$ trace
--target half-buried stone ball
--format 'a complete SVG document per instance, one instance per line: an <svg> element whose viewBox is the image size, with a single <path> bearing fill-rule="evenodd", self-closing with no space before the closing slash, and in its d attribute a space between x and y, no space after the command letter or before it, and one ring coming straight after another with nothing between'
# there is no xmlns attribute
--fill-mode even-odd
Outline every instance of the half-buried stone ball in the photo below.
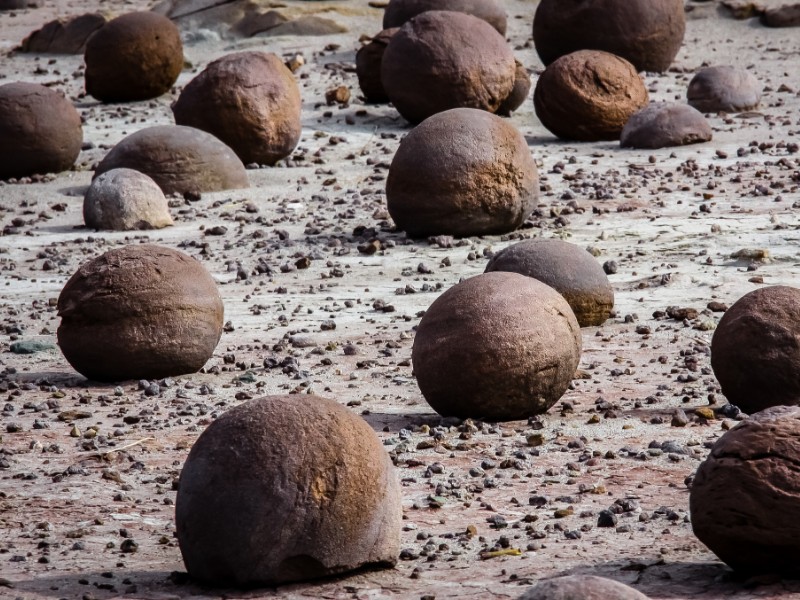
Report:
<svg viewBox="0 0 800 600"><path fill-rule="evenodd" d="M600 51L584 50L563 56L548 66L538 79L534 95L534 105L537 116L546 128L560 138L584 141L618 140L625 124L636 111L648 104L648 93L642 80L631 63L615 55Z"/></svg>
<svg viewBox="0 0 800 600"><path fill-rule="evenodd" d="M0 86L0 179L14 178L63 171L72 167L80 152L83 136L80 116L72 103L59 92L38 84L15 82Z"/></svg>
<svg viewBox="0 0 800 600"><path fill-rule="evenodd" d="M503 233L517 229L535 208L538 192L538 170L524 138L514 126L501 118L481 110L462 108L447 111L434 115L412 130L402 141L392 161L386 185L388 209L398 228L413 237L444 234L462 236Z"/></svg>
<svg viewBox="0 0 800 600"><path fill-rule="evenodd" d="M712 130L707 120L698 110L686 104L658 102L650 104L632 115L623 128L620 138L620 146L641 149L653 149L693 144L706 142L712 139Z"/></svg>
<svg viewBox="0 0 800 600"><path fill-rule="evenodd" d="M125 14L110 21L88 39L84 55L86 65L85 86L88 94L103 102L123 102L143 100L157 97L169 91L181 72L184 62L183 50L179 30L167 17L151 12L136 12Z"/></svg>
<svg viewBox="0 0 800 600"><path fill-rule="evenodd" d="M516 68L514 85L509 95L501 104L495 113L502 116L510 116L511 113L516 110L524 103L527 98L531 88L531 80L526 68L520 61L516 60Z"/></svg>
<svg viewBox="0 0 800 600"><path fill-rule="evenodd" d="M693 530L698 539L733 569L747 575L778 574L793 578L800 575L800 480L797 473L800 462L800 408L783 406L768 409L751 416L726 433L714 444L708 457L698 469L690 490L690 510Z"/></svg>
<svg viewBox="0 0 800 600"><path fill-rule="evenodd" d="M197 372L212 355L222 333L223 321L223 304L213 278L197 260L175 250L153 245L138 245L112 250L82 265L66 284L57 301L58 314L62 320L57 333L59 346L69 363L81 374L92 380L110 382L134 379L155 379Z"/></svg>
<svg viewBox="0 0 800 600"><path fill-rule="evenodd" d="M710 113L723 111L728 112L740 112L756 108L760 102L763 87L755 76L746 70L729 66L717 66L703 69L696 74L690 82L687 93L688 103L701 112Z"/></svg>
<svg viewBox="0 0 800 600"><path fill-rule="evenodd" d="M181 551L189 576L214 584L239 586L270 585L329 576L368 565L394 565L398 559L402 513L399 487L389 456L368 423L335 402L314 396L289 395L258 398L228 411L211 424L194 445L182 471L176 503L176 530Z"/></svg>
<svg viewBox="0 0 800 600"><path fill-rule="evenodd" d="M743 296L726 311L715 330L711 346L711 366L728 401L747 413L753 413L777 405L800 405L800 321L797 317L800 312L800 289L786 286L772 286L758 289Z"/></svg>
<svg viewBox="0 0 800 600"><path fill-rule="evenodd" d="M102 230L114 230L118 231L162 228L174 224L169 212L167 199L157 184L148 176L138 171L123 168L111 170L95 178L85 195L83 208L84 220L87 227Z"/></svg>
<svg viewBox="0 0 800 600"><path fill-rule="evenodd" d="M647 600L646 596L633 588L615 580L591 575L571 575L538 582L519 597L518 600Z"/></svg>
<svg viewBox="0 0 800 600"><path fill-rule="evenodd" d="M505 36L507 24L507 15L501 3L497 0L391 0L384 11L383 28L399 27L415 16L424 12L435 10L440 11L449 11L469 14L489 23L501 35Z"/></svg>
<svg viewBox="0 0 800 600"><path fill-rule="evenodd" d="M494 255L487 265L486 272L498 271L513 272L537 279L553 288L566 299L573 311L581 327L601 325L609 316L614 304L614 292L602 267L590 253L577 245L553 239L545 240L536 239L520 242L508 247Z"/></svg>
<svg viewBox="0 0 800 600"><path fill-rule="evenodd" d="M210 192L249 187L248 177L243 163L231 149L211 134L189 127L165 125L146 128L129 135L110 150L95 170L95 177L112 169L127 168L142 172L154 180L166 195L192 193Z"/></svg>
<svg viewBox="0 0 800 600"><path fill-rule="evenodd" d="M301 101L299 89L292 73L277 55L262 52L248 51L227 55L211 63L185 87L173 109L176 123L197 128L209 132L231 147L245 164L271 165L290 154L298 143L301 132Z"/></svg>
<svg viewBox="0 0 800 600"><path fill-rule="evenodd" d="M391 39L383 55L381 77L386 94L404 118L413 123L418 123L432 115L452 108L465 107L495 112L510 94L514 86L516 65L511 49L503 37L486 22L468 14L444 11L427 11L405 23Z"/></svg>
<svg viewBox="0 0 800 600"><path fill-rule="evenodd" d="M425 313L417 330L412 352L413 367L422 394L434 410L444 416L468 417L497 421L522 419L546 412L566 391L575 374L582 348L580 327L568 303L558 292L538 280L515 273L491 272L467 279L442 294Z"/></svg>
<svg viewBox="0 0 800 600"><path fill-rule="evenodd" d="M389 28L378 33L371 41L360 48L356 54L356 72L361 90L367 102L374 103L385 103L389 101L381 80L381 66L384 52L392 36L397 32L399 28Z"/></svg>
<svg viewBox="0 0 800 600"><path fill-rule="evenodd" d="M534 20L533 33L536 50L544 64L548 65L560 57L579 50L590 49L606 51L624 58L633 64L638 71L664 71L670 67L682 44L685 31L684 0L542 0L537 8Z"/></svg>

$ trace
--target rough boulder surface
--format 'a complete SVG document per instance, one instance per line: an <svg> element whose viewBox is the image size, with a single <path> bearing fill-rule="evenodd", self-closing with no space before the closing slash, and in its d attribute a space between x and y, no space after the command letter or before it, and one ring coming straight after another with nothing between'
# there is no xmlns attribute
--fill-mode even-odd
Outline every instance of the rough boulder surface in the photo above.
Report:
<svg viewBox="0 0 800 600"><path fill-rule="evenodd" d="M115 230L158 229L174 224L169 212L167 199L157 184L148 176L135 170L122 168L105 172L94 179L85 196L83 208L84 220L87 227L102 230Z"/></svg>
<svg viewBox="0 0 800 600"><path fill-rule="evenodd" d="M711 141L713 133L710 124L698 110L686 104L664 102L650 104L632 115L623 128L620 138L620 146L634 148L659 148L686 145Z"/></svg>
<svg viewBox="0 0 800 600"><path fill-rule="evenodd" d="M582 343L579 325L569 305L558 292L535 279L514 273L490 272L467 279L446 291L426 311L418 327L412 350L413 368L422 394L433 409L441 415L497 421L523 419L546 412L564 394L573 378L580 358Z"/></svg>
<svg viewBox="0 0 800 600"><path fill-rule="evenodd" d="M571 575L538 582L517 599L520 600L647 600L647 596L629 586L615 580L589 575Z"/></svg>
<svg viewBox="0 0 800 600"><path fill-rule="evenodd" d="M728 401L747 413L753 413L777 405L800 405L800 321L796 318L800 310L800 289L786 286L771 286L758 289L743 296L725 312L714 333L711 346L711 366Z"/></svg>
<svg viewBox="0 0 800 600"><path fill-rule="evenodd" d="M503 116L510 116L511 113L519 108L527 99L532 85L530 77L526 68L520 61L516 60L516 67L514 85L510 93L497 109L496 114Z"/></svg>
<svg viewBox="0 0 800 600"><path fill-rule="evenodd" d="M371 41L360 48L356 54L356 71L360 87L367 102L374 103L384 103L389 101L381 80L381 66L385 50L392 36L397 32L399 28L389 28L378 33Z"/></svg>
<svg viewBox="0 0 800 600"><path fill-rule="evenodd" d="M21 45L21 51L31 53L70 54L80 54L84 52L89 37L107 23L107 19L100 13L89 13L82 15L51 21L25 38Z"/></svg>
<svg viewBox="0 0 800 600"><path fill-rule="evenodd" d="M600 264L589 252L574 244L554 239L523 241L508 247L494 255L487 264L486 272L497 271L513 272L532 277L552 287L566 299L573 311L581 327L600 325L607 320L614 305L614 292Z"/></svg>
<svg viewBox="0 0 800 600"><path fill-rule="evenodd" d="M730 66L707 67L698 72L690 82L687 93L688 103L699 111L709 113L724 111L729 112L739 112L753 109L759 105L763 87L755 76L748 71L740 68Z"/></svg>
<svg viewBox="0 0 800 600"><path fill-rule="evenodd" d="M407 21L392 38L383 55L381 77L386 94L403 117L412 123L419 123L431 115L453 108L466 107L495 112L511 93L514 86L516 65L511 49L501 35L483 20L463 13L443 11L427 11Z"/></svg>
<svg viewBox="0 0 800 600"><path fill-rule="evenodd" d="M398 482L387 453L373 430L365 421L334 401L306 394L262 397L234 408L215 420L195 443L182 470L176 504L176 529L181 552L190 576L209 583L227 585L270 585L335 575L367 565L395 565L400 551L401 501Z"/></svg>
<svg viewBox="0 0 800 600"><path fill-rule="evenodd" d="M487 22L498 31L501 35L506 36L507 18L505 10L499 0L391 0L384 11L383 24L384 29L401 26L409 20L421 13L433 10L458 12L469 14Z"/></svg>
<svg viewBox="0 0 800 600"><path fill-rule="evenodd" d="M717 556L735 570L747 574L781 574L795 579L800 573L800 480L797 473L800 462L800 408L782 406L767 409L751 416L723 435L714 445L709 456L698 469L690 491L690 509L694 534Z"/></svg>
<svg viewBox="0 0 800 600"><path fill-rule="evenodd" d="M221 336L223 324L223 305L215 281L202 264L183 253L166 247L144 244L111 250L81 266L65 285L58 299L57 307L61 322L57 332L58 343L66 359L79 373L94 381L113 382L134 379L155 379L193 373L199 370L212 355Z"/></svg>
<svg viewBox="0 0 800 600"><path fill-rule="evenodd" d="M245 164L271 165L290 154L296 146L301 134L301 101L299 89L293 75L277 55L262 52L248 51L227 55L211 63L185 87L173 109L176 123L200 129L209 132L231 147Z"/></svg>
<svg viewBox="0 0 800 600"><path fill-rule="evenodd" d="M628 60L640 71L666 71L674 60L682 44L686 26L683 0L543 0L537 8L534 19L533 34L536 50L544 64L548 65L560 57L579 50L589 49L606 51Z"/></svg>
<svg viewBox="0 0 800 600"><path fill-rule="evenodd" d="M443 234L462 236L509 232L519 227L534 209L538 195L538 171L524 137L514 126L501 118L481 110L461 108L436 114L412 130L402 142L391 163L386 187L388 210L398 227L412 237Z"/></svg>

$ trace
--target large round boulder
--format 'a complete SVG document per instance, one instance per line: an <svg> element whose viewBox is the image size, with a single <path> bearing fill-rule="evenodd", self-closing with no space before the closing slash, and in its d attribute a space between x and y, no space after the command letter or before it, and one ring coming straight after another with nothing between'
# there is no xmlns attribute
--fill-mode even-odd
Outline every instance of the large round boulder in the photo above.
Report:
<svg viewBox="0 0 800 600"><path fill-rule="evenodd" d="M381 78L386 94L404 118L413 123L418 123L432 115L453 108L466 107L495 112L511 93L514 86L516 65L512 52L504 38L486 22L476 17L463 13L444 11L427 11L406 22L392 37L384 53L381 68Z"/></svg>
<svg viewBox="0 0 800 600"><path fill-rule="evenodd" d="M800 478L797 473L800 462L800 408L782 406L767 409L751 416L726 433L714 444L708 457L699 467L692 483L689 503L693 530L698 539L733 569L747 575L779 574L795 579L800 573Z"/></svg>
<svg viewBox="0 0 800 600"><path fill-rule="evenodd" d="M740 112L756 108L759 104L761 99L763 86L753 74L746 70L730 66L716 66L700 70L691 80L687 92L688 103L699 111L707 113L724 112Z"/></svg>
<svg viewBox="0 0 800 600"><path fill-rule="evenodd" d="M590 253L577 245L554 239L534 239L520 242L508 247L494 255L487 264L486 272L498 271L513 272L532 277L552 287L566 299L573 311L581 327L600 325L607 320L614 305L614 292L602 267Z"/></svg>
<svg viewBox="0 0 800 600"><path fill-rule="evenodd" d="M797 317L800 312L800 289L786 286L769 286L752 291L735 302L723 316L714 333L711 346L711 366L727 400L748 414L778 405L800 405L800 322Z"/></svg>
<svg viewBox="0 0 800 600"><path fill-rule="evenodd" d="M96 168L94 177L113 169L128 168L142 172L154 180L165 194L209 192L250 187L244 165L231 149L211 134L189 127L165 125L146 128L129 135L112 148Z"/></svg>
<svg viewBox="0 0 800 600"><path fill-rule="evenodd" d="M117 231L151 229L158 229L174 224L169 212L167 200L159 186L149 177L141 172L130 169L121 168L105 172L93 180L84 198L83 210L84 220L87 227L99 230L113 230Z"/></svg>
<svg viewBox="0 0 800 600"><path fill-rule="evenodd" d="M646 596L637 590L620 582L607 578L589 575L568 575L538 582L519 597L518 600L647 600Z"/></svg>
<svg viewBox="0 0 800 600"><path fill-rule="evenodd" d="M208 583L233 586L270 585L329 576L368 565L394 566L398 558L402 512L399 487L389 456L368 423L334 401L307 395L261 397L230 410L214 421L195 443L181 473L176 503L176 530L181 551L189 576Z"/></svg>
<svg viewBox="0 0 800 600"><path fill-rule="evenodd" d="M183 50L179 30L168 18L150 11L124 14L108 22L88 39L84 54L86 66L85 77L86 93L103 102L123 102L143 100L157 97L169 91L177 79L184 65Z"/></svg>
<svg viewBox="0 0 800 600"><path fill-rule="evenodd" d="M412 237L443 234L465 236L509 232L519 227L535 208L538 195L538 171L524 137L513 125L495 115L476 109L460 108L439 113L427 119L404 138L391 163L386 186L388 210L398 227Z"/></svg>
<svg viewBox="0 0 800 600"><path fill-rule="evenodd" d="M78 372L92 380L110 382L132 379L155 379L197 372L212 355L221 336L223 325L223 304L213 278L198 261L178 251L154 245L135 245L112 250L82 265L64 286L57 303L58 314L62 320L57 332L58 343L66 359Z"/></svg>
<svg viewBox="0 0 800 600"><path fill-rule="evenodd" d="M384 11L383 24L384 29L394 27L400 27L412 18L424 12L435 10L440 11L449 11L469 14L487 22L498 31L501 35L506 36L507 18L505 9L498 0L391 0Z"/></svg>
<svg viewBox="0 0 800 600"><path fill-rule="evenodd" d="M59 92L39 84L16 82L0 86L0 179L17 178L30 175L64 171L72 166L79 155L83 139L81 119L73 104Z"/></svg>
<svg viewBox="0 0 800 600"><path fill-rule="evenodd" d="M629 118L620 135L620 146L641 149L653 149L701 143L710 141L713 135L711 127L701 112L686 104L659 102L650 104L635 113Z"/></svg>
<svg viewBox="0 0 800 600"><path fill-rule="evenodd" d="M442 415L498 421L521 419L546 412L566 391L575 374L582 348L580 327L568 303L558 292L538 280L515 273L491 272L467 279L446 291L427 310L418 327L412 350L413 369L422 394L434 410Z"/></svg>
<svg viewBox="0 0 800 600"><path fill-rule="evenodd" d="M583 141L618 140L625 124L636 111L647 105L649 98L647 90L633 65L624 59L606 52L591 50L582 50L560 57L546 68L538 79L534 94L534 105L537 116L546 128L560 138Z"/></svg>
<svg viewBox="0 0 800 600"><path fill-rule="evenodd" d="M682 44L685 31L684 0L552 0L541 0L534 16L533 34L536 50L544 64L548 65L560 57L579 50L589 49L606 51L622 57L632 63L637 70L662 72L670 67Z"/></svg>
<svg viewBox="0 0 800 600"><path fill-rule="evenodd" d="M356 54L356 72L360 88L367 102L372 103L385 103L389 101L381 80L381 67L384 53L392 36L397 32L399 28L389 28L378 33L371 41L360 48Z"/></svg>
<svg viewBox="0 0 800 600"><path fill-rule="evenodd" d="M280 58L274 54L254 51L247 51L227 55L211 63L185 87L173 108L176 123L200 129L209 132L231 147L245 164L271 165L290 154L298 143L301 132L301 101L299 89L293 75Z"/></svg>

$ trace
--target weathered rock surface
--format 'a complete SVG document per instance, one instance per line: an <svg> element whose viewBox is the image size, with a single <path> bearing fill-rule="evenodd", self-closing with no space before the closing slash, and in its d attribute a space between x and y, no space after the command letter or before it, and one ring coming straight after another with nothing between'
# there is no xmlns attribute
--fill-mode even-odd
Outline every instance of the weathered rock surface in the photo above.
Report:
<svg viewBox="0 0 800 600"><path fill-rule="evenodd" d="M100 13L89 13L83 15L67 18L57 19L46 24L40 29L34 31L23 40L20 51L30 53L69 54L83 54L88 38L107 23L107 19Z"/></svg>
<svg viewBox="0 0 800 600"><path fill-rule="evenodd" d="M122 231L127 230L159 229L173 224L166 198L157 184L148 176L138 171L122 168L105 172L94 179L84 198L83 213L86 226L94 229Z"/></svg>
<svg viewBox="0 0 800 600"><path fill-rule="evenodd" d="M611 579L589 575L569 575L539 582L525 592L518 600L648 600L645 595L631 587Z"/></svg>
<svg viewBox="0 0 800 600"><path fill-rule="evenodd" d="M755 76L746 70L730 66L719 66L702 69L694 76L689 85L687 92L688 103L699 111L708 113L724 111L729 112L740 112L756 108L760 102L763 87Z"/></svg>
<svg viewBox="0 0 800 600"><path fill-rule="evenodd" d="M400 27L412 18L424 12L433 10L459 12L469 14L487 22L505 37L507 25L507 16L504 8L498 0L391 0L384 11L383 24L384 29Z"/></svg>
<svg viewBox="0 0 800 600"><path fill-rule="evenodd" d="M630 117L622 131L620 138L620 146L634 148L659 148L686 145L706 142L711 140L713 135L711 127L703 115L696 109L689 105L678 103L653 103L636 112Z"/></svg>

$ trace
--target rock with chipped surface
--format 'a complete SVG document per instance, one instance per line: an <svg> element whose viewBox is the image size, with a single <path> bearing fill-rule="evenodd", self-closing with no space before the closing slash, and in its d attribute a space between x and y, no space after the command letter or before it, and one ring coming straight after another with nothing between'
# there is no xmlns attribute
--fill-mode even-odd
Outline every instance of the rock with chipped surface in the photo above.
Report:
<svg viewBox="0 0 800 600"><path fill-rule="evenodd" d="M660 102L650 104L632 115L623 128L620 138L620 146L624 148L651 149L686 145L706 142L711 140L713 135L711 127L703 115L696 109L686 104Z"/></svg>
<svg viewBox="0 0 800 600"><path fill-rule="evenodd" d="M503 116L510 116L512 112L516 110L527 100L531 87L531 80L527 70L523 64L519 61L515 59L516 67L514 85L510 93L497 109L496 114Z"/></svg>
<svg viewBox="0 0 800 600"><path fill-rule="evenodd" d="M768 27L780 28L785 27L800 27L800 3L796 3L765 10L760 17L761 23Z"/></svg>
<svg viewBox="0 0 800 600"><path fill-rule="evenodd" d="M417 15L431 10L459 12L469 14L487 22L501 34L505 37L507 25L507 18L506 11L498 0L391 0L384 11L383 24L384 29L399 27Z"/></svg>
<svg viewBox="0 0 800 600"><path fill-rule="evenodd" d="M334 401L306 394L262 397L233 408L214 421L195 443L181 473L176 505L176 528L179 545L190 577L217 585L237 586L272 585L336 575L364 566L393 566L400 552L401 501L399 485L387 453L374 431L365 421Z"/></svg>
<svg viewBox="0 0 800 600"><path fill-rule="evenodd" d="M28 35L21 44L20 51L27 53L62 54L83 54L88 38L107 23L106 17L98 13L89 13L83 15L67 18L57 19L46 24L41 28Z"/></svg>
<svg viewBox="0 0 800 600"><path fill-rule="evenodd" d="M726 112L740 112L756 108L760 102L763 87L756 77L746 70L730 66L716 66L700 70L691 80L687 92L688 103L698 110L705 113Z"/></svg>
<svg viewBox="0 0 800 600"><path fill-rule="evenodd" d="M568 575L538 582L519 597L518 600L647 600L647 596L635 589L620 582L607 578L589 575Z"/></svg>
<svg viewBox="0 0 800 600"><path fill-rule="evenodd" d="M83 211L84 221L87 227L99 230L112 230L116 231L158 229L172 225L173 221L170 215L167 200L160 188L150 177L138 171L123 168L108 171L95 178L84 197Z"/></svg>

